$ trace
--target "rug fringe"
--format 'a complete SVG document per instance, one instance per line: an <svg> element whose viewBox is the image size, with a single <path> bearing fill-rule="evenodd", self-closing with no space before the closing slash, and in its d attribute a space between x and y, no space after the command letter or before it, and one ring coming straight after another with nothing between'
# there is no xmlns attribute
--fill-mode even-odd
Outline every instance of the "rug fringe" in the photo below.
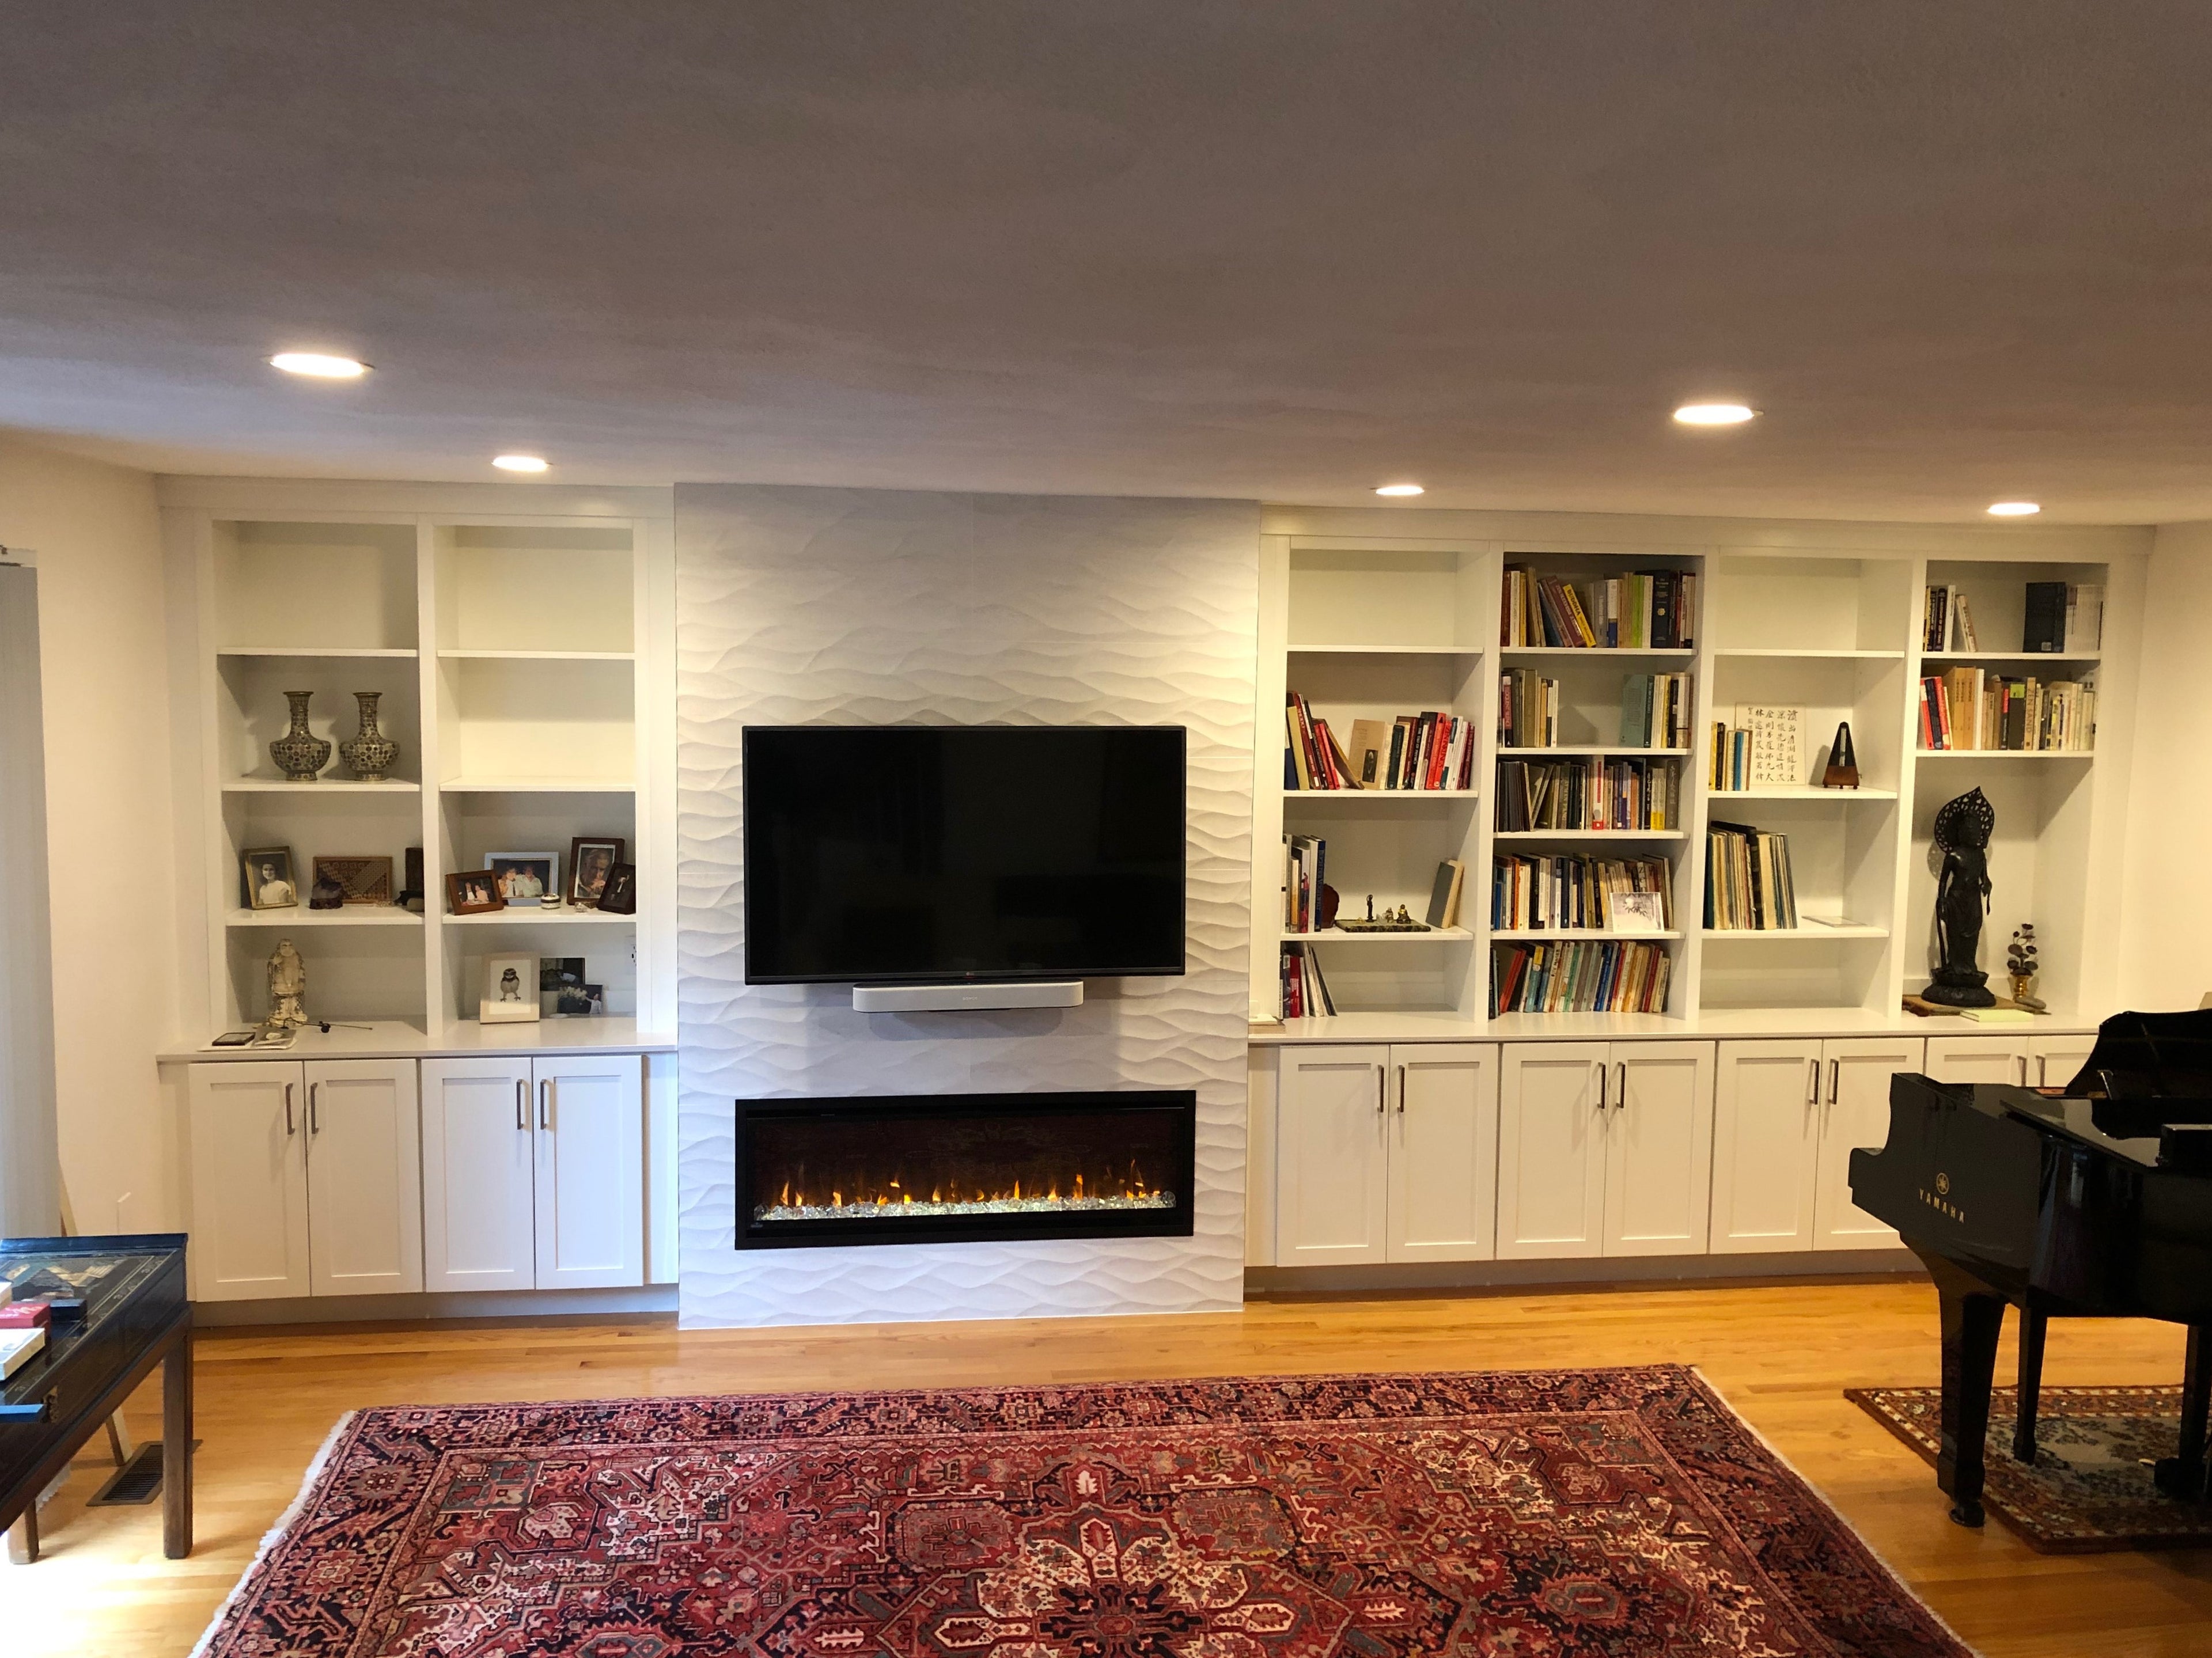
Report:
<svg viewBox="0 0 2212 1658"><path fill-rule="evenodd" d="M1686 1367L1700 1385L1708 1390L1771 1457L1796 1479L1819 1504L1826 1509L1837 1523L1893 1582L1908 1600L1921 1607L1941 1630L1968 1653L1980 1658L1980 1649L1967 1642L1897 1568L1802 1470L1733 1405L1698 1365Z"/></svg>
<svg viewBox="0 0 2212 1658"><path fill-rule="evenodd" d="M297 1494L260 1540L251 1561L231 1591L227 1594L189 1655L189 1658L206 1658L211 1643L229 1612L271 1551L283 1540L305 1508L310 1494L338 1443L360 1412L351 1410L342 1414L321 1443L305 1472Z"/></svg>

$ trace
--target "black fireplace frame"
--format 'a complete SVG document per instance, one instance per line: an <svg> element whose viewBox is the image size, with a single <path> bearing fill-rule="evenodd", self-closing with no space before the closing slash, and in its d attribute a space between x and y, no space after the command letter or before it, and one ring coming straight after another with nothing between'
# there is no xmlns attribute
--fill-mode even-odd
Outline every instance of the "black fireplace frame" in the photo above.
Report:
<svg viewBox="0 0 2212 1658"><path fill-rule="evenodd" d="M1194 1090L1109 1090L1073 1092L738 1099L735 1102L735 1247L738 1249L1193 1236L1196 1099ZM750 1216L750 1120L974 1118L997 1114L1010 1118L1139 1110L1173 1112L1176 1204L1166 1209L981 1215L906 1219L850 1219L757 1222Z"/></svg>

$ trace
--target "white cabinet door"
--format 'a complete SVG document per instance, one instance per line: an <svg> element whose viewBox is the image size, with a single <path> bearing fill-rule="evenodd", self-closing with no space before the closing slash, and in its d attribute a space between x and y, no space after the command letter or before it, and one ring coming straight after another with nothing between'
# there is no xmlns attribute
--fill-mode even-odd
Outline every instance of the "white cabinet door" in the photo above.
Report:
<svg viewBox="0 0 2212 1658"><path fill-rule="evenodd" d="M2075 1035L2031 1036L2028 1042L2030 1083L2032 1086L2063 1088L2069 1084L2087 1059L2095 1043L2094 1033Z"/></svg>
<svg viewBox="0 0 2212 1658"><path fill-rule="evenodd" d="M1384 1261L1388 1257L1386 1220L1389 1192L1384 1083L1391 1050L1381 1046L1307 1048L1285 1046L1281 1051L1276 1122L1278 1266L1331 1266Z"/></svg>
<svg viewBox="0 0 2212 1658"><path fill-rule="evenodd" d="M1944 1036L1926 1039L1925 1073L1941 1082L2022 1084L2029 1074L2027 1039L2025 1033L2019 1035Z"/></svg>
<svg viewBox="0 0 2212 1658"><path fill-rule="evenodd" d="M302 1066L295 1062L246 1062L197 1064L188 1066L187 1089L191 1175L191 1220L189 1236L193 1299L210 1302L307 1296L311 1291L308 1192L307 1177Z"/></svg>
<svg viewBox="0 0 2212 1658"><path fill-rule="evenodd" d="M1815 1207L1814 1179L1822 1084L1821 1044L1816 1040L1723 1042L1717 1047L1712 1182L1711 1250L1717 1254L1806 1250L1813 1246Z"/></svg>
<svg viewBox="0 0 2212 1658"><path fill-rule="evenodd" d="M420 1137L415 1060L314 1061L305 1067L312 1294L416 1293L423 1288Z"/></svg>
<svg viewBox="0 0 2212 1658"><path fill-rule="evenodd" d="M529 1060L518 1057L427 1060L421 1063L424 1255L424 1287L431 1291L528 1290L536 1286L534 1119Z"/></svg>
<svg viewBox="0 0 2212 1658"><path fill-rule="evenodd" d="M532 1061L537 1098L535 1206L537 1285L540 1290L640 1286L644 1281L643 1077L640 1057L634 1055L550 1056Z"/></svg>
<svg viewBox="0 0 2212 1658"><path fill-rule="evenodd" d="M1497 1048L1489 1044L1422 1044L1393 1047L1391 1053L1393 1099L1389 1121L1386 1258L1391 1261L1488 1260L1494 1255L1498 1115Z"/></svg>
<svg viewBox="0 0 2212 1658"><path fill-rule="evenodd" d="M1608 1256L1700 1254L1706 1250L1710 1230L1714 1085L1714 1043L1699 1042L1644 1042L1614 1044L1610 1052L1613 1106L1607 1124L1604 1252Z"/></svg>
<svg viewBox="0 0 2212 1658"><path fill-rule="evenodd" d="M1608 1050L1604 1043L1544 1043L1507 1044L1501 1051L1497 1248L1498 1259L1591 1258L1604 1252L1607 1132L1599 1090Z"/></svg>
<svg viewBox="0 0 2212 1658"><path fill-rule="evenodd" d="M1823 1044L1824 1076L1814 1212L1814 1248L1830 1249L1886 1248L1899 1242L1896 1230L1856 1206L1850 1200L1849 1160L1851 1150L1864 1147L1880 1149L1888 1139L1890 1083L1895 1073L1922 1072L1933 1056L1924 1056L1920 1038L1832 1039Z"/></svg>

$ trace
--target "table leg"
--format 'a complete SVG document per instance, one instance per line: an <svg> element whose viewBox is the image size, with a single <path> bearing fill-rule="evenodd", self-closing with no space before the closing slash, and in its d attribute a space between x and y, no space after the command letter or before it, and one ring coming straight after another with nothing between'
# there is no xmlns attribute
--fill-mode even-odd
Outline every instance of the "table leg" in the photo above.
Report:
<svg viewBox="0 0 2212 1658"><path fill-rule="evenodd" d="M1954 1499L1950 1518L1962 1526L1980 1527L1984 1521L1982 1497L1985 1478L1985 1448L1993 1370L2005 1302L1993 1294L1967 1291L1939 1284L1942 1334L1942 1432L1937 1468L1938 1487Z"/></svg>
<svg viewBox="0 0 2212 1658"><path fill-rule="evenodd" d="M163 1363L163 1425L162 1473L165 1557L174 1559L188 1557L192 1545L192 1417L191 1333L188 1312Z"/></svg>

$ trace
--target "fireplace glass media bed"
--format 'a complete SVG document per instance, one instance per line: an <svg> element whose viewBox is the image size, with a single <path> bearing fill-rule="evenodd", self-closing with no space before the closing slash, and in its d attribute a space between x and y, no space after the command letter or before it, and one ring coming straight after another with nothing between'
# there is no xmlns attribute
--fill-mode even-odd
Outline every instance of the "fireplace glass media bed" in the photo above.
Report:
<svg viewBox="0 0 2212 1658"><path fill-rule="evenodd" d="M738 1248L1191 1235L1195 1096L1188 1090L933 1096L738 1101Z"/></svg>

